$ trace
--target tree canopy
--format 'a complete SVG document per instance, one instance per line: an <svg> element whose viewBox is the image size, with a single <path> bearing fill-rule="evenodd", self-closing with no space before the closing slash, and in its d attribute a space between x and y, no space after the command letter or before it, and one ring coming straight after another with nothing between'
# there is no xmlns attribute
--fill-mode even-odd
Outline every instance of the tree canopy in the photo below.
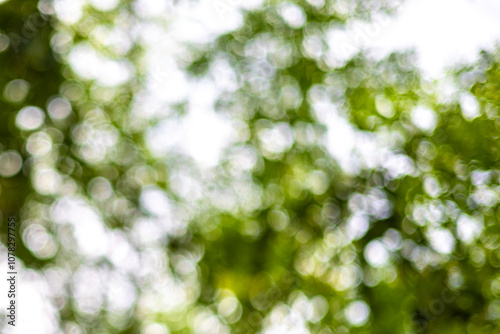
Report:
<svg viewBox="0 0 500 334"><path fill-rule="evenodd" d="M369 56L360 44L400 3L385 1L268 1L263 6L234 1L205 2L181 1L171 5L148 7L145 1L91 2L71 13L62 2L24 0L0 2L0 195L2 227L9 216L20 217L16 254L26 273L26 284L39 284L42 301L29 312L40 312L46 319L40 333L402 333L497 333L500 319L500 256L499 239L500 123L500 53L484 50L476 63L452 68L443 80L425 80L416 66L414 52L394 53L379 61ZM195 30L194 36L175 37L185 28L175 19L196 8L229 26L220 30ZM376 22L360 27L353 43L345 38L346 26L364 22ZM191 152L206 140L204 156L212 163L203 163ZM222 140L219 156L211 149ZM6 246L6 227L0 233ZM231 27L234 16L242 20ZM190 135L182 131L193 124Z"/></svg>

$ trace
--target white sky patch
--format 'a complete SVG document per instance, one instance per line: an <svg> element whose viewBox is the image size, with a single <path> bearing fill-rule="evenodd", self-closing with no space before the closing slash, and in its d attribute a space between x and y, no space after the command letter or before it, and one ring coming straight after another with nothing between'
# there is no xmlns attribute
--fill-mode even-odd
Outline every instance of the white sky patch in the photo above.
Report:
<svg viewBox="0 0 500 334"><path fill-rule="evenodd" d="M261 142L262 147L267 151L273 153L279 153L283 152L287 150L292 146L293 142L293 135L288 123L282 122L277 124L273 127L269 129L266 128L259 131L259 138Z"/></svg>
<svg viewBox="0 0 500 334"><path fill-rule="evenodd" d="M232 0L229 4L231 8L222 21L216 15L213 2L202 1L198 4L183 2L176 5L172 14L175 18L167 28L151 23L140 23L141 37L145 44L147 51L146 58L148 69L145 92L137 101L134 111L142 118L159 119L159 123L148 130L146 135L148 144L152 152L160 157L170 152L185 153L193 158L203 167L211 167L218 163L224 148L232 142L234 132L232 122L213 110L214 104L221 92L225 90L234 91L237 87L236 77L229 66L223 62L215 62L226 69L222 85L220 75L212 79L197 80L189 78L181 66L182 60L186 55L182 44L186 42L207 43L221 33L235 29L241 25L240 5ZM179 116L172 116L172 105L181 102L187 102L186 114Z"/></svg>
<svg viewBox="0 0 500 334"><path fill-rule="evenodd" d="M229 139L232 132L228 121L217 115L214 111L208 111L204 113L200 111L198 115L194 112L188 117L187 122L189 125L190 135L186 143L187 152L203 165L210 166L217 164L221 156L223 148L230 143Z"/></svg>
<svg viewBox="0 0 500 334"><path fill-rule="evenodd" d="M343 117L339 113L334 105L326 103L320 102L314 104L314 110L319 120L327 126L328 130L325 145L330 153L339 163L343 170L348 172L355 173L359 170L360 166L359 161L354 159L353 152L356 140L356 132L353 126Z"/></svg>
<svg viewBox="0 0 500 334"><path fill-rule="evenodd" d="M239 2L234 0L202 0L195 4L188 2L184 5L181 4L176 11L177 20L173 24L173 33L178 40L196 42L205 44L213 40L221 34L234 30L241 26L243 22L243 17L240 10Z"/></svg>
<svg viewBox="0 0 500 334"><path fill-rule="evenodd" d="M139 220L140 224L147 229L149 228L149 232L155 231L156 235L152 236L148 236L148 231L141 232L142 236L142 239L148 238L151 240L163 238L166 234L173 235L184 234L186 227L185 214L175 206L164 191L156 187L149 187L142 190L140 198L140 204L142 208L153 216L148 220Z"/></svg>
<svg viewBox="0 0 500 334"><path fill-rule="evenodd" d="M485 186L480 186L474 191L473 195L472 195L474 199L479 205L483 205L488 207L492 207L496 205L496 204L500 199L496 191L489 188Z"/></svg>
<svg viewBox="0 0 500 334"><path fill-rule="evenodd" d="M438 252L442 254L449 254L454 251L455 244L455 240L451 232L444 228L435 228L431 229L427 232L427 236L432 247Z"/></svg>
<svg viewBox="0 0 500 334"><path fill-rule="evenodd" d="M148 144L152 152L157 155L163 155L173 151L181 153L186 153L197 161L202 167L211 167L218 163L222 153L223 148L231 142L231 137L232 130L229 122L210 110L198 110L190 113L185 117L178 119L168 119L162 122L148 132L147 139Z"/></svg>
<svg viewBox="0 0 500 334"><path fill-rule="evenodd" d="M95 79L102 85L108 87L116 86L124 83L130 79L133 73L132 65L127 60L115 60L109 59L101 55L87 42L82 42L74 47L70 52L69 57L69 62L74 71L80 76L86 79Z"/></svg>
<svg viewBox="0 0 500 334"><path fill-rule="evenodd" d="M390 177L396 179L402 177L406 175L417 175L417 170L414 163L411 158L403 154L393 154L383 161L383 165L386 169Z"/></svg>
<svg viewBox="0 0 500 334"><path fill-rule="evenodd" d="M139 299L139 305L144 304L150 304L149 307L153 312L157 312L161 311L166 312L183 307L184 305L192 303L192 296L188 294L187 288L189 287L189 282L176 280L169 276L165 275L162 275L153 281L150 288L148 287L143 288L142 294Z"/></svg>
<svg viewBox="0 0 500 334"><path fill-rule="evenodd" d="M333 28L329 29L326 33L326 42L329 47L328 51L326 55L328 65L334 68L344 66L347 61L351 58L359 51L359 47L353 42L350 34L348 30L344 28Z"/></svg>
<svg viewBox="0 0 500 334"><path fill-rule="evenodd" d="M95 316L99 311L103 305L104 297L104 289L103 285L108 281L107 270L100 268L83 264L76 270L72 276L72 284L71 284L73 299L73 304L77 313L84 316Z"/></svg>
<svg viewBox="0 0 500 334"><path fill-rule="evenodd" d="M107 299L107 307L111 312L118 313L122 313L128 311L133 305L136 300L137 295L136 290L132 282L125 276L119 274L113 273L109 277L106 283L107 287L106 291Z"/></svg>
<svg viewBox="0 0 500 334"><path fill-rule="evenodd" d="M135 242L139 233L131 234L134 232L130 231L129 232L133 237L127 238L127 235L121 231L117 230L110 231L109 241L110 239L110 246L108 249L108 255L107 255L110 260L118 269L126 271L130 273L136 273L140 269L140 265L139 256L131 244L132 238Z"/></svg>
<svg viewBox="0 0 500 334"><path fill-rule="evenodd" d="M165 12L167 5L168 1L164 0L160 1L156 0L135 0L134 5L135 13L141 17L146 18L150 18L158 16L162 16Z"/></svg>
<svg viewBox="0 0 500 334"><path fill-rule="evenodd" d="M213 109L213 105L218 95L218 92L210 81L206 80L190 83L190 91L188 111L187 115L176 118L167 118L148 131L147 138L148 145L154 154L161 155L166 154L171 151L181 152L186 153L193 158L203 167L210 167L217 164L222 154L223 149L233 141L234 135L233 124L226 118L216 113Z"/></svg>
<svg viewBox="0 0 500 334"><path fill-rule="evenodd" d="M108 240L108 231L97 212L87 203L79 197L63 197L55 202L52 207L51 215L55 223L63 225L70 224L73 228L73 235L77 242L78 248L81 254L92 258L96 258L105 254L107 250Z"/></svg>
<svg viewBox="0 0 500 334"><path fill-rule="evenodd" d="M328 135L328 148L331 154L342 164L343 169L350 170L357 170L356 161L353 159L344 159L341 157L352 157L352 152L354 148L356 137L355 133L348 121L336 115L332 115L329 124L331 124L331 129L329 126Z"/></svg>
<svg viewBox="0 0 500 334"><path fill-rule="evenodd" d="M382 29L381 33L373 38L367 45L377 58L386 57L390 52L416 48L418 56L418 66L428 75L432 77L441 77L445 72L445 68L458 62L472 62L477 59L479 52L482 48L491 48L496 41L500 41L500 29L498 29L498 19L500 15L500 2L493 0L477 0L473 1L465 0L409 0L402 3L395 18L390 18L392 22Z"/></svg>
<svg viewBox="0 0 500 334"><path fill-rule="evenodd" d="M202 43L215 39L219 35L212 31L208 30L204 24L198 21L191 19L187 19L183 20L178 20L174 22L170 28L172 35L176 36L176 38L180 40L182 39L189 42Z"/></svg>
<svg viewBox="0 0 500 334"><path fill-rule="evenodd" d="M143 208L148 212L156 216L164 217L168 215L171 210L171 205L170 201L165 193L161 190L157 188L147 188L142 191L140 198L140 203Z"/></svg>
<svg viewBox="0 0 500 334"><path fill-rule="evenodd" d="M457 223L457 230L458 238L464 242L464 243L468 244L475 240L475 239L479 237L483 229L483 222L465 214L459 216Z"/></svg>
<svg viewBox="0 0 500 334"><path fill-rule="evenodd" d="M148 87L154 99L159 102L170 103L174 103L179 102L185 99L188 93L189 89L187 78L185 72L181 70L171 61L156 61L152 60L151 63L156 64L148 69ZM163 57L161 53L157 53L157 57Z"/></svg>
<svg viewBox="0 0 500 334"><path fill-rule="evenodd" d="M390 255L383 243L377 240L373 240L367 244L364 250L364 256L367 261L371 266L376 267L381 267L387 264L390 259Z"/></svg>
<svg viewBox="0 0 500 334"><path fill-rule="evenodd" d="M424 180L424 187L423 187L426 193L430 196L435 198L439 196L442 192L442 189L440 185L438 180L433 177L427 176Z"/></svg>
<svg viewBox="0 0 500 334"><path fill-rule="evenodd" d="M290 27L295 28L299 28L303 26L306 22L306 16L302 8L297 5L289 2L285 2L280 5L279 10L280 14L284 20Z"/></svg>
<svg viewBox="0 0 500 334"><path fill-rule="evenodd" d="M370 307L363 301L359 300L353 302L349 304L345 310L345 315L348 321L354 326L361 326L365 324L368 320L370 315Z"/></svg>
<svg viewBox="0 0 500 334"><path fill-rule="evenodd" d="M472 94L467 92L464 92L460 94L459 99L461 110L464 117L466 119L470 121L479 116L480 115L480 111L479 104L477 100Z"/></svg>
<svg viewBox="0 0 500 334"><path fill-rule="evenodd" d="M232 67L226 59L220 58L214 61L211 65L210 72L215 81L215 85L219 90L224 91L233 92L240 88L240 85L238 81L237 75Z"/></svg>
<svg viewBox="0 0 500 334"><path fill-rule="evenodd" d="M437 122L437 118L435 112L428 108L422 106L418 106L412 110L411 115L411 119L414 124L420 129L427 132L432 132L435 127Z"/></svg>
<svg viewBox="0 0 500 334"><path fill-rule="evenodd" d="M162 121L155 126L149 128L146 134L146 141L150 149L154 154L158 156L165 155L178 146L182 141L183 135L182 137L183 129L184 125L181 119L175 118L171 119L166 119Z"/></svg>
<svg viewBox="0 0 500 334"><path fill-rule="evenodd" d="M391 150L392 147L397 148L396 140L388 133L380 133L376 134L355 128L337 108L337 107L330 103L318 102L313 105L314 110L319 121L325 124L328 131L324 143L328 151L336 160L344 171L348 173L354 174L358 173L361 167L365 166L369 168L383 167L387 169L390 176L396 178L402 177L405 175L416 175L417 171L413 162L410 158L403 154L397 154Z"/></svg>
<svg viewBox="0 0 500 334"><path fill-rule="evenodd" d="M286 305L280 303L273 308L264 321L264 328L262 332L264 334L308 334L310 333L306 326L306 322L302 314L295 309L294 308L290 308Z"/></svg>
<svg viewBox="0 0 500 334"><path fill-rule="evenodd" d="M18 268L18 275L16 275L17 284L16 313L16 326L5 325L5 334L29 333L51 334L57 332L59 319L58 318L57 310L51 302L46 279L44 277L32 270L27 270L23 268ZM0 306L1 306L0 316L4 319L10 321L6 316L7 303L9 300L5 294L5 298L1 298ZM0 288L4 291L8 291L8 283L5 278L0 281ZM3 245L0 254L3 259L7 259L7 254ZM7 262L1 261L0 266L7 268ZM29 321L23 321L24 317L29 317ZM23 264L17 262L18 267ZM5 320L1 320L5 324Z"/></svg>
<svg viewBox="0 0 500 334"><path fill-rule="evenodd" d="M85 0L54 0L54 6L58 19L67 24L72 24L78 22L82 15L82 9L85 3Z"/></svg>
<svg viewBox="0 0 500 334"><path fill-rule="evenodd" d="M119 1L120 0L89 0L90 4L95 8L102 11L108 11L113 9L118 5Z"/></svg>
<svg viewBox="0 0 500 334"><path fill-rule="evenodd" d="M352 240L356 240L364 236L368 230L369 226L369 222L367 217L362 214L355 214L347 220L346 225L346 232L348 237Z"/></svg>

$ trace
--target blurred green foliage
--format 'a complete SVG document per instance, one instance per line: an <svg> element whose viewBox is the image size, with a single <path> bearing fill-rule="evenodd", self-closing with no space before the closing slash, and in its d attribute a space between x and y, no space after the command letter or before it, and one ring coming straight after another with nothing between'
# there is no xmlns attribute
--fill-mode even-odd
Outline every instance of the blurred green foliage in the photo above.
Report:
<svg viewBox="0 0 500 334"><path fill-rule="evenodd" d="M330 30L340 29L351 18L367 19L374 13L393 9L383 1L350 2L345 12L336 1L297 2L305 22L287 22L282 1L245 12L242 27L221 36L212 43L186 45L191 55L183 60L185 74L192 79L220 80L212 67L222 58L235 75L238 88L222 92L215 105L217 112L240 123L240 140L226 149L220 164L208 171L180 152L161 158L150 152L146 139L148 129L158 121L141 119L130 110L144 84L143 46L137 40L127 52L116 52L92 41L92 28L138 19L131 3L126 3L107 13L86 6L83 18L74 25L60 23L47 2L9 1L0 5L0 33L10 39L10 46L1 52L0 157L7 151L19 151L24 165L16 175L0 177L2 223L11 215L22 218L18 256L25 266L44 274L56 267L68 273L65 291L58 303L59 326L67 332L75 326L83 333L144 333L144 323L164 323L172 333L277 333L285 330L295 333L461 333L498 333L500 319L500 258L498 217L500 141L499 102L500 54L483 52L478 63L451 71L445 80L456 90L448 95L440 82L428 82L420 77L413 52L395 53L378 62L360 52L341 58L328 38ZM97 312L83 311L71 276L85 266L120 272L120 267L105 253L91 259L77 249L78 240L54 216L54 205L67 196L83 197L98 214L108 232L123 238L138 258L145 259L159 249L164 253L124 274L137 291L132 307L117 312L102 304ZM126 59L134 68L134 77L122 84L107 88L96 80L79 77L68 63L68 49L86 40L111 59ZM148 306L148 301L166 287L153 282L164 274L185 288L185 297L172 308ZM140 226L156 223L170 226L178 219L186 221L187 227L148 242L138 241ZM173 174L186 171L189 180L202 180L202 199L184 198L175 191ZM30 105L46 110L41 129L23 130L15 123L20 108ZM166 218L140 200L147 189L159 189L172 203L168 210L182 213ZM342 158L334 157L337 148L352 144L348 138L330 141L343 118L356 138L365 138ZM52 236L56 251L30 246L28 229L35 223ZM48 103L57 96L71 103L71 114L60 119L52 115ZM27 95L19 99L7 91L8 83L20 79L29 84ZM41 154L32 142L36 130L50 138L50 152ZM22 31L30 15L39 15L40 25L28 39ZM56 171L56 186L46 187L37 173L47 169ZM150 272L144 268L155 261L165 263L161 272ZM70 36L69 48L63 52L56 37ZM185 100L171 107L182 116ZM109 145L100 143L109 137L114 138ZM40 17L38 6L48 13Z"/></svg>

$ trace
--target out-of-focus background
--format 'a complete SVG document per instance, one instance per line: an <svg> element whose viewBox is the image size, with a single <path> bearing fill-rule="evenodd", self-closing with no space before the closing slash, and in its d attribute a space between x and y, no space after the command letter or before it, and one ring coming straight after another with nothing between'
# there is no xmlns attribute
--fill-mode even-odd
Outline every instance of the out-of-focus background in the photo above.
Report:
<svg viewBox="0 0 500 334"><path fill-rule="evenodd" d="M500 169L500 51L500 3L494 0L318 0L296 1L267 0L0 0L0 329L1 333L68 334L115 333L171 334L178 333L344 334L351 333L498 333L500 329L500 228L499 221ZM7 218L16 217L16 264L18 272L16 328L7 324Z"/></svg>

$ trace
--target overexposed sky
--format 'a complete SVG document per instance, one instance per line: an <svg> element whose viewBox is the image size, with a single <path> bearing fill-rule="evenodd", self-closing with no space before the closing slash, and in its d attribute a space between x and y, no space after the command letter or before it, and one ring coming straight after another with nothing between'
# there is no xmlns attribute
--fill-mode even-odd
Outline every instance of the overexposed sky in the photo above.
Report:
<svg viewBox="0 0 500 334"><path fill-rule="evenodd" d="M493 49L496 42L500 41L500 1L494 0L408 0L401 5L396 14L377 36L366 44L377 57L384 56L393 51L415 48L418 56L418 65L427 74L435 78L443 76L445 68L458 62L474 62L481 49Z"/></svg>

